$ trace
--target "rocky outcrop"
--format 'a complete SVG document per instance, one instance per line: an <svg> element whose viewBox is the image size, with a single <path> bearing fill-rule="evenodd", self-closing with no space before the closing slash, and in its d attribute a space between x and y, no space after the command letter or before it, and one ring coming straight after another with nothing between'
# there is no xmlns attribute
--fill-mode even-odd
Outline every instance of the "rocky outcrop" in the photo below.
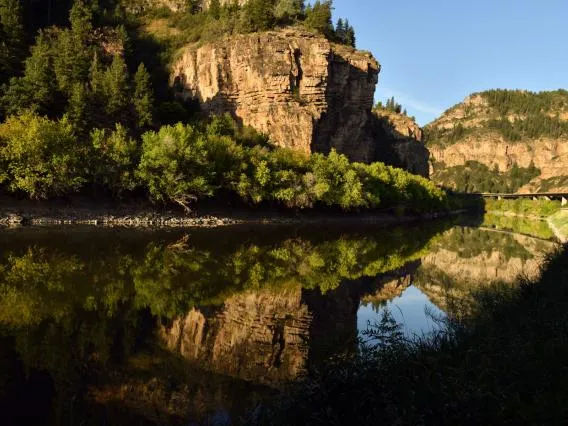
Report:
<svg viewBox="0 0 568 426"><path fill-rule="evenodd" d="M311 318L307 307L301 300L302 292L300 287L289 290L271 291L262 291L234 296L226 300L222 308L215 311L204 309L193 309L184 317L177 318L169 327L162 327L161 335L168 348L180 353L185 359L196 362L216 372L261 383L273 384L294 379L305 369L308 353L307 345Z"/></svg>
<svg viewBox="0 0 568 426"><path fill-rule="evenodd" d="M239 121L268 134L275 144L308 153L315 152L327 153L333 148L356 161L370 162L376 158L377 144L373 134L373 117L371 111L380 66L370 53L359 51L346 46L334 44L324 38L302 30L288 28L270 32L231 36L202 46L192 45L182 49L172 68L172 83L181 97L198 100L204 111L217 114L229 112Z"/></svg>
<svg viewBox="0 0 568 426"><path fill-rule="evenodd" d="M526 169L532 165L540 169L541 174L519 190L519 192L558 191L568 191L568 185L562 184L558 178L568 176L568 137L554 138L550 137L526 138L516 141L507 140L501 133L488 125L490 120L502 118L512 121L527 119L523 115L508 113L503 116L494 108L482 94L475 94L468 97L461 103L448 110L439 118L427 126L427 132L451 131L459 126L462 130L461 135L454 140L441 142L436 138L429 140L427 145L431 155L431 173L435 176L436 172L454 166L462 166L468 161L477 161L492 170L496 169L501 173L509 171L514 165ZM556 117L562 121L568 120L568 110L549 111L548 115Z"/></svg>
<svg viewBox="0 0 568 426"><path fill-rule="evenodd" d="M447 312L455 308L469 308L473 291L500 283L514 284L519 277L534 279L538 277L544 257L556 248L555 242L518 234L489 230L457 227L444 233L432 248L431 252L422 259L422 265L414 284L430 298L438 307ZM460 306L451 306L456 303Z"/></svg>
<svg viewBox="0 0 568 426"><path fill-rule="evenodd" d="M423 131L412 118L405 115L394 112L384 108L378 108L373 111L376 118L376 124L375 126L380 134L376 136L376 140L383 141L377 152L377 158L385 162L425 177L429 177L429 152L423 142Z"/></svg>

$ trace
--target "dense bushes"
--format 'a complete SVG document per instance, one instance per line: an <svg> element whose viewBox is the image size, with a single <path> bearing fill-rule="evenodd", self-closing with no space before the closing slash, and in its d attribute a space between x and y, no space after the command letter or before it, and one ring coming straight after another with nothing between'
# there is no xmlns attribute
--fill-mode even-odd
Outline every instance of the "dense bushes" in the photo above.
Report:
<svg viewBox="0 0 568 426"><path fill-rule="evenodd" d="M191 201L215 195L220 190L231 191L250 203L273 202L290 207L304 208L316 205L338 206L344 209L386 207L396 205L408 205L409 209L418 211L442 208L447 204L446 195L427 179L378 163L368 165L352 163L344 156L332 151L329 156L315 154L310 157L291 150L270 146L265 139L249 129L240 130L229 116L216 117L207 124L201 122L192 125L176 124L143 134L141 144L131 137L123 126L117 124L114 130L94 129L86 139L76 135L66 116L60 120L52 120L27 111L22 116L13 116L0 126L0 162L4 170L0 176L10 191L27 194L30 198L45 198L73 193L80 188L102 187L114 195L140 187L146 189L153 200L178 203L187 209Z"/></svg>
<svg viewBox="0 0 568 426"><path fill-rule="evenodd" d="M73 133L73 129L66 117L56 122L29 112L19 116L11 117L4 123L0 124L0 163L5 172L0 172L0 183L7 184L11 191L20 191L28 194L30 198L46 198L71 192L79 188L85 181L85 175L82 165L86 148L78 145Z"/></svg>

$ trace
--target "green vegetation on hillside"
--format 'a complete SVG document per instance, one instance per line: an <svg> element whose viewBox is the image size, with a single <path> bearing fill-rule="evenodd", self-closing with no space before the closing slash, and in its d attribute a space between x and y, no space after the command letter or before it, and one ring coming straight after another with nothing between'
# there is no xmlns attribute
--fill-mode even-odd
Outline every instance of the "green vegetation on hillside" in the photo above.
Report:
<svg viewBox="0 0 568 426"><path fill-rule="evenodd" d="M366 345L358 355L336 358L264 409L259 424L282 425L366 424L373 419L379 419L386 424L439 424L441 418L447 424L529 424L540 423L555 424L562 423L568 415L565 360L568 355L568 292L568 248L550 259L540 279L533 282L522 281L517 285L494 285L476 292L471 312L453 318L444 332L427 339L408 340L389 316L369 331L368 336L379 342L375 346Z"/></svg>
<svg viewBox="0 0 568 426"><path fill-rule="evenodd" d="M443 128L429 125L425 130L427 143L439 145L450 145L457 142L470 135L480 135L488 131L496 131L507 141L519 141L537 139L541 137L559 138L568 137L568 121L560 118L560 114L568 112L568 91L564 90L541 92L533 92L517 90L490 90L473 95L480 95L489 104L489 118L476 127L464 126L461 121L457 120L452 128ZM467 118L476 118L468 115ZM445 113L451 112L455 107Z"/></svg>
<svg viewBox="0 0 568 426"><path fill-rule="evenodd" d="M434 173L431 178L439 184L458 191L467 192L513 193L536 177L540 175L540 170L532 165L527 168L522 168L514 164L512 168L506 172L501 173L497 168L492 169L479 162L470 160L463 165L444 168L437 163L434 164Z"/></svg>
<svg viewBox="0 0 568 426"><path fill-rule="evenodd" d="M335 206L345 209L390 207L422 212L447 207L446 195L427 180L378 163L370 165L350 163L345 156L332 152L328 157L318 154L308 158L293 151L272 147L265 137L249 129L239 128L230 117L202 118L196 107L178 102L167 88L167 76L163 76L163 46L154 51L140 32L138 19L126 13L121 2L105 1L98 3L78 1L69 9L69 25L42 28L40 20L28 28L39 28L39 33L31 45L31 53L19 67L17 61L24 50L22 33L26 17L35 6L26 4L24 10L11 0L2 0L0 11L1 32L8 35L2 42L11 54L0 58L2 68L12 73L0 90L0 168L0 190L37 199L65 196L78 192L116 196L145 193L154 201L176 203L187 209L190 202L222 193L236 195L250 203L268 202L296 208ZM335 30L331 23L331 1L316 2L305 8L302 1L252 0L241 8L234 5L220 7L217 1L205 13L193 8L175 13L148 9L140 20L153 15L168 17L168 22L177 22L185 36L206 36L209 27L231 33L224 20L230 20L244 31L255 31L300 22L337 41L354 43L354 33L348 22L340 20Z"/></svg>

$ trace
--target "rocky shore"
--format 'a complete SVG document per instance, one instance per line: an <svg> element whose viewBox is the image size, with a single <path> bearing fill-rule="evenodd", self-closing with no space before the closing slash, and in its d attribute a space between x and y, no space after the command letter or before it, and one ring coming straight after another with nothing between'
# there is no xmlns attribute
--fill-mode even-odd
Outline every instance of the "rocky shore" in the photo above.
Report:
<svg viewBox="0 0 568 426"><path fill-rule="evenodd" d="M84 225L110 227L146 228L215 227L243 224L343 224L347 223L360 224L392 224L435 219L455 212L438 212L415 215L397 215L387 212L342 213L308 212L297 213L291 212L279 212L224 208L220 209L203 208L189 214L174 210L160 210L145 206L67 206L27 203L6 203L4 199L0 202L0 227L29 226L55 226Z"/></svg>

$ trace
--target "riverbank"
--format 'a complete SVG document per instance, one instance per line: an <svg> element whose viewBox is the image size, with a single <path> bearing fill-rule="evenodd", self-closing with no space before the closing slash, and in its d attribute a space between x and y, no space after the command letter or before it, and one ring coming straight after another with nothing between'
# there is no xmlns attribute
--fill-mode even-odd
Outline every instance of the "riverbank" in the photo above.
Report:
<svg viewBox="0 0 568 426"><path fill-rule="evenodd" d="M387 320L371 330L372 335L383 343L376 347L368 347L355 356L336 359L295 386L257 415L252 416L251 423L273 425L367 424L379 417L384 424L439 424L441 418L445 424L563 424L568 416L568 371L565 367L568 348L568 246L549 259L539 278L531 282L522 279L515 285L498 285L474 293L474 301L464 315L455 305L449 313L453 319L447 326L447 331L429 338L407 340L393 323Z"/></svg>
<svg viewBox="0 0 568 426"><path fill-rule="evenodd" d="M267 208L261 209L246 208L244 205L232 206L215 202L199 204L193 212L187 214L178 208L159 208L145 202L129 202L117 203L105 201L95 202L89 199L78 199L61 201L35 202L4 197L0 199L0 227L15 226L57 226L80 225L141 228L148 227L180 228L185 227L217 227L244 224L332 224L336 223L379 224L385 225L435 219L465 212L465 210L457 210L415 214L390 211L343 212L331 209L327 212L323 210L315 210L299 211Z"/></svg>
<svg viewBox="0 0 568 426"><path fill-rule="evenodd" d="M547 218L547 222L549 226L559 240L563 243L568 243L568 210L564 209Z"/></svg>

